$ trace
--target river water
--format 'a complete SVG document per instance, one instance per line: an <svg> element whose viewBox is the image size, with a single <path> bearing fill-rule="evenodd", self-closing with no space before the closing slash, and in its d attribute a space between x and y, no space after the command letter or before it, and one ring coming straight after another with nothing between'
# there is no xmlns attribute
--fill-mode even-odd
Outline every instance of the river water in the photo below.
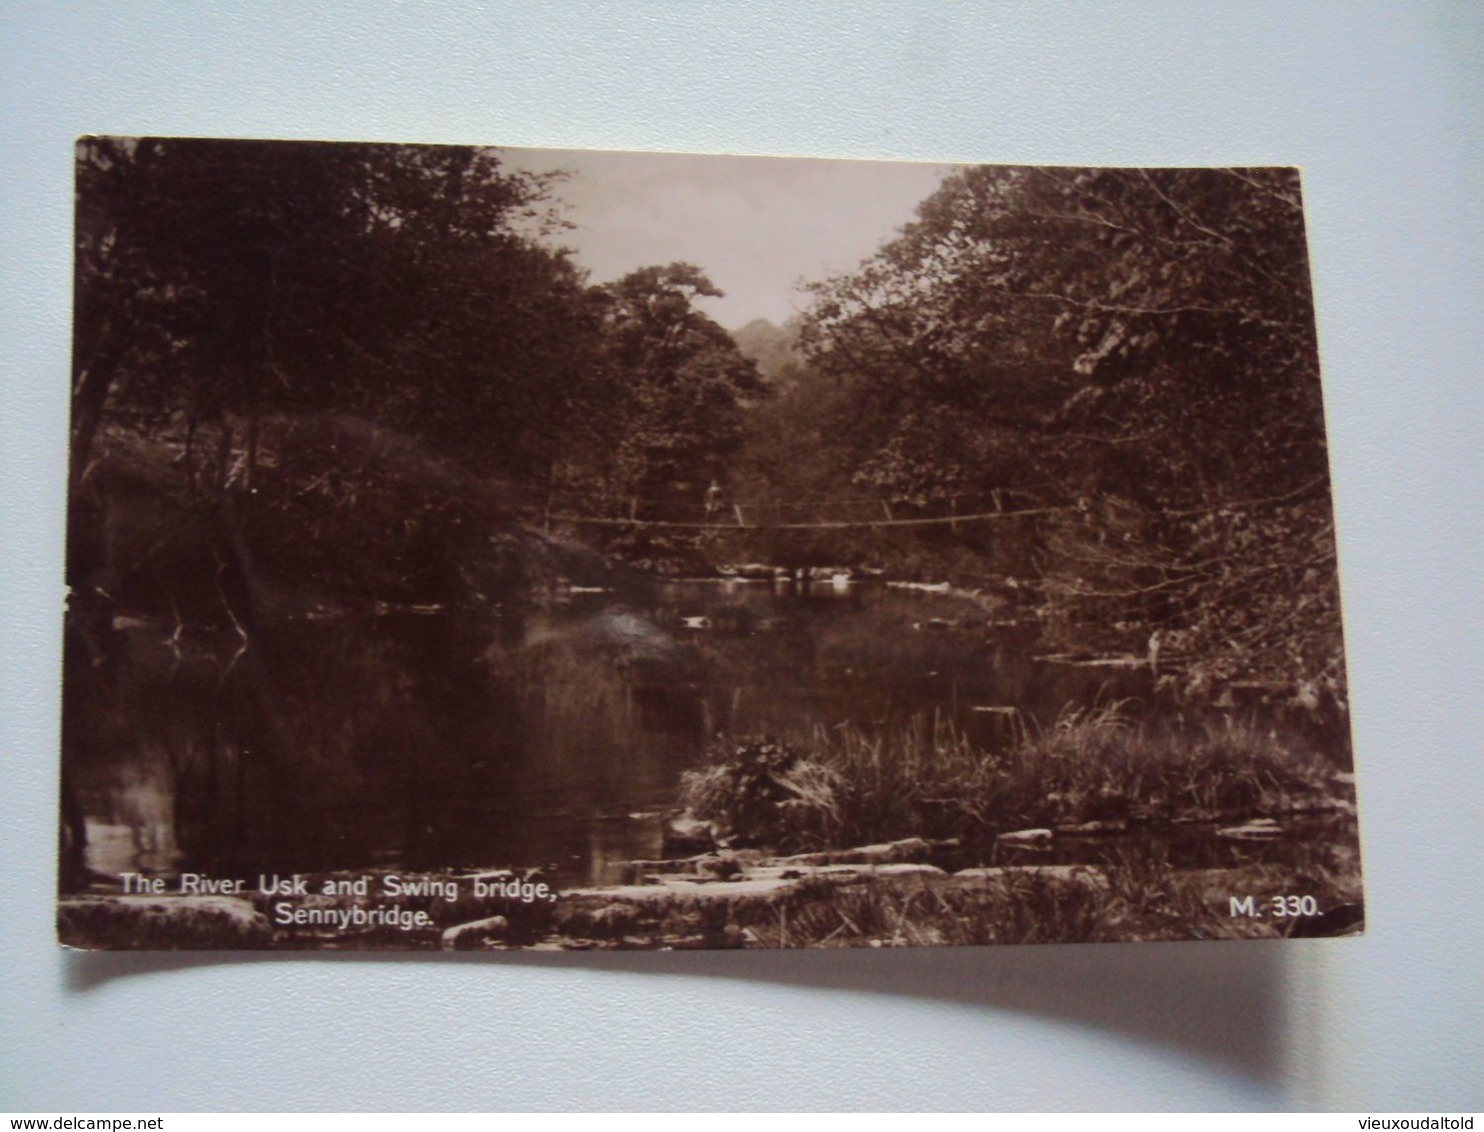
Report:
<svg viewBox="0 0 1484 1132"><path fill-rule="evenodd" d="M870 729L938 712L986 743L1003 740L1009 712L1044 726L1069 708L1118 699L1148 710L1151 678L1143 668L1095 669L1040 662L1035 631L988 624L983 609L951 597L859 583L792 584L664 581L634 592L569 594L563 602L517 615L461 610L275 623L255 631L250 649L232 635L143 624L121 626L108 662L68 669L66 775L87 825L86 867L99 879L126 870L167 875L186 870L225 875L378 867L412 869L541 867L563 884L615 882L626 860L660 855L660 813L674 806L679 777L717 736L788 735L850 722Z"/></svg>

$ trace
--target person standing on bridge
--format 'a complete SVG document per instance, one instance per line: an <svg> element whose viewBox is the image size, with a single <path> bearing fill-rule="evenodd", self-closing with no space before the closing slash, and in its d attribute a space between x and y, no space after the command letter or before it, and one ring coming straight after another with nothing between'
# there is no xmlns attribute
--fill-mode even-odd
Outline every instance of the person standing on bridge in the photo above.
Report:
<svg viewBox="0 0 1484 1132"><path fill-rule="evenodd" d="M713 523L722 506L722 497L723 493L718 481L714 477L704 496L706 523Z"/></svg>

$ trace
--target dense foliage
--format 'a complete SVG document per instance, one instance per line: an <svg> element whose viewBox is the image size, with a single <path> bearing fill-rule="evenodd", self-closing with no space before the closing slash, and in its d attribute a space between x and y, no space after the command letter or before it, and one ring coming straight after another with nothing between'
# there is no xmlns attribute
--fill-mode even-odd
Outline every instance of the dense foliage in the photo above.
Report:
<svg viewBox="0 0 1484 1132"><path fill-rule="evenodd" d="M1326 448L1297 174L1283 170L1065 170L980 167L954 174L919 210L918 219L855 272L819 284L803 336L811 374L849 422L837 474L858 488L922 508L967 499L975 509L1042 510L1036 521L1000 527L1040 586L1044 615L1069 643L1142 648L1156 630L1167 673L1178 667L1189 685L1263 682L1309 699L1343 690Z"/></svg>
<svg viewBox="0 0 1484 1132"><path fill-rule="evenodd" d="M1310 703L1344 696L1326 454L1298 180L1291 171L967 168L949 177L898 236L853 272L816 283L805 318L782 331L754 323L734 339L696 306L718 291L699 266L644 266L616 282L593 287L557 242L559 177L509 172L492 149L92 138L79 144L72 584L113 593L153 549L105 550L104 458L133 453L135 474L212 532L202 574L246 578L251 564L357 598L445 596L471 581L450 568L451 549L566 510L618 524L573 528L575 537L634 563L669 567L740 556L792 563L873 563L985 588L1013 579L1060 643L1092 652L1151 653L1166 679L1202 694L1258 684ZM625 526L630 518L696 522L708 497L750 500L784 519L991 514L990 520L890 532L867 528L777 533L767 545L730 541L726 532Z"/></svg>
<svg viewBox="0 0 1484 1132"><path fill-rule="evenodd" d="M72 582L81 592L114 591L136 565L105 549L105 495L120 474L143 479L186 518L207 518L211 553L244 588L249 570L356 599L447 597L467 581L454 576L456 561L496 525L536 516L558 490L579 491L586 510L634 497L700 490L738 440L741 399L758 389L756 374L722 329L691 305L716 290L698 269L682 264L640 270L610 286L592 287L555 239L554 176L507 172L496 151L476 148L99 138L81 141L78 154L77 307L74 372ZM109 446L94 443L105 425L117 434Z"/></svg>

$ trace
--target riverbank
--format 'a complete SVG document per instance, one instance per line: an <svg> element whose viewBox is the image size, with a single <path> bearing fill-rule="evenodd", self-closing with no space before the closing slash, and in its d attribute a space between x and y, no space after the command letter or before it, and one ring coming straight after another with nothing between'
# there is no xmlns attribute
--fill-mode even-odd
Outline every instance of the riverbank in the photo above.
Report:
<svg viewBox="0 0 1484 1132"><path fill-rule="evenodd" d="M1070 710L1045 728L1011 708L990 712L992 726L972 737L942 713L922 713L897 725L819 727L788 740L719 739L669 780L683 811L630 813L599 883L548 870L465 872L330 871L221 881L185 873L120 890L112 875L59 901L59 939L85 949L597 949L867 946L1258 937L1349 932L1362 916L1353 777L1331 758L1290 734L1217 716L1176 724L1111 702L1098 709Z"/></svg>
<svg viewBox="0 0 1484 1132"><path fill-rule="evenodd" d="M1252 862L1229 868L1178 870L1157 859L1124 859L1101 865L1007 864L947 869L930 861L958 847L916 840L816 854L772 856L755 851L724 851L665 861L636 862L633 883L528 898L538 882L513 873L397 876L396 914L371 915L355 886L382 893L389 873L302 876L304 893L221 896L87 894L64 897L58 907L59 940L66 946L88 949L316 949L575 950L896 946L1282 937L1294 935L1351 934L1362 922L1358 861L1338 843L1312 846L1288 864Z"/></svg>
<svg viewBox="0 0 1484 1132"><path fill-rule="evenodd" d="M68 825L60 935L69 946L261 948L836 946L1241 934L1283 925L1233 923L1217 892L1299 894L1326 908L1359 897L1347 742L1303 741L1276 710L1254 710L1244 721L1163 690L1141 666L1104 671L1040 663L1041 626L1006 624L1036 612L1028 596L873 578L861 585L836 558L810 576L666 581L523 526L519 510L480 496L468 514L397 526L391 573L344 555L338 532L361 523L370 497L339 484L295 495L288 456L315 436L266 423L253 492L235 500L189 491L191 458L106 433L83 506L112 516L108 543L75 538L76 564L107 568L73 593L63 786ZM179 869L257 870L262 862L310 870L297 893L175 889ZM452 897L383 888L395 864L442 872L413 873ZM546 883L561 890L536 901L476 891ZM460 873L477 863L536 868L540 873ZM163 881L121 893L122 870ZM303 518L291 549L273 518ZM1160 900L1190 920L1161 920Z"/></svg>
<svg viewBox="0 0 1484 1132"><path fill-rule="evenodd" d="M1115 831L1136 825L1276 819L1301 814L1354 813L1353 788L1343 767L1292 735L1219 716L1183 726L1135 719L1117 702L1098 709L1070 710L1044 730L1009 707L995 717L998 736L975 740L941 713L920 717L891 730L873 730L853 725L819 728L786 741L763 738L718 741L709 748L703 765L683 775L680 797L691 816L708 825L724 843L802 850L911 837L950 838L985 853L998 841L1025 829Z"/></svg>
<svg viewBox="0 0 1484 1132"><path fill-rule="evenodd" d="M343 949L550 950L887 946L1240 938L1351 934L1364 924L1352 777L1231 724L1194 739L1138 729L1110 710L1067 718L1043 734L1014 736L998 750L977 747L945 726L909 739L840 731L803 750L769 740L715 745L711 763L683 776L684 812L630 815L629 822L651 823L663 856L626 862L620 883L557 888L539 871L314 873L222 879L189 873L167 880L130 875L121 894L97 876L92 891L65 895L58 904L60 942L80 949ZM905 830L908 835L866 844L867 833Z"/></svg>

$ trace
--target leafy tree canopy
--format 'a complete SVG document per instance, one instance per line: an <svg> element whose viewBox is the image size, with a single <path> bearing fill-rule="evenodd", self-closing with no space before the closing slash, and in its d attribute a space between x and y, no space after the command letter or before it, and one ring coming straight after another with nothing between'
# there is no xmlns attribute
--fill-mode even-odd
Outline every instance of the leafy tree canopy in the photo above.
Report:
<svg viewBox="0 0 1484 1132"><path fill-rule="evenodd" d="M79 154L77 367L80 429L90 430L110 390L140 411L183 411L195 421L284 410L328 410L356 414L439 441L500 471L553 442L546 425L556 421L591 328L580 276L561 253L550 251L523 232L551 223L544 208L552 178L503 171L496 151L477 148L103 138L82 141Z"/></svg>
<svg viewBox="0 0 1484 1132"><path fill-rule="evenodd" d="M1146 636L1154 626L1169 634L1200 677L1339 681L1340 650L1322 413L1297 174L1286 170L1094 170L979 167L953 174L919 209L917 220L856 271L818 284L802 337L813 369L850 392L853 482L917 504L966 495L986 500L998 492L1056 510L1033 534L1050 618L1081 638Z"/></svg>

